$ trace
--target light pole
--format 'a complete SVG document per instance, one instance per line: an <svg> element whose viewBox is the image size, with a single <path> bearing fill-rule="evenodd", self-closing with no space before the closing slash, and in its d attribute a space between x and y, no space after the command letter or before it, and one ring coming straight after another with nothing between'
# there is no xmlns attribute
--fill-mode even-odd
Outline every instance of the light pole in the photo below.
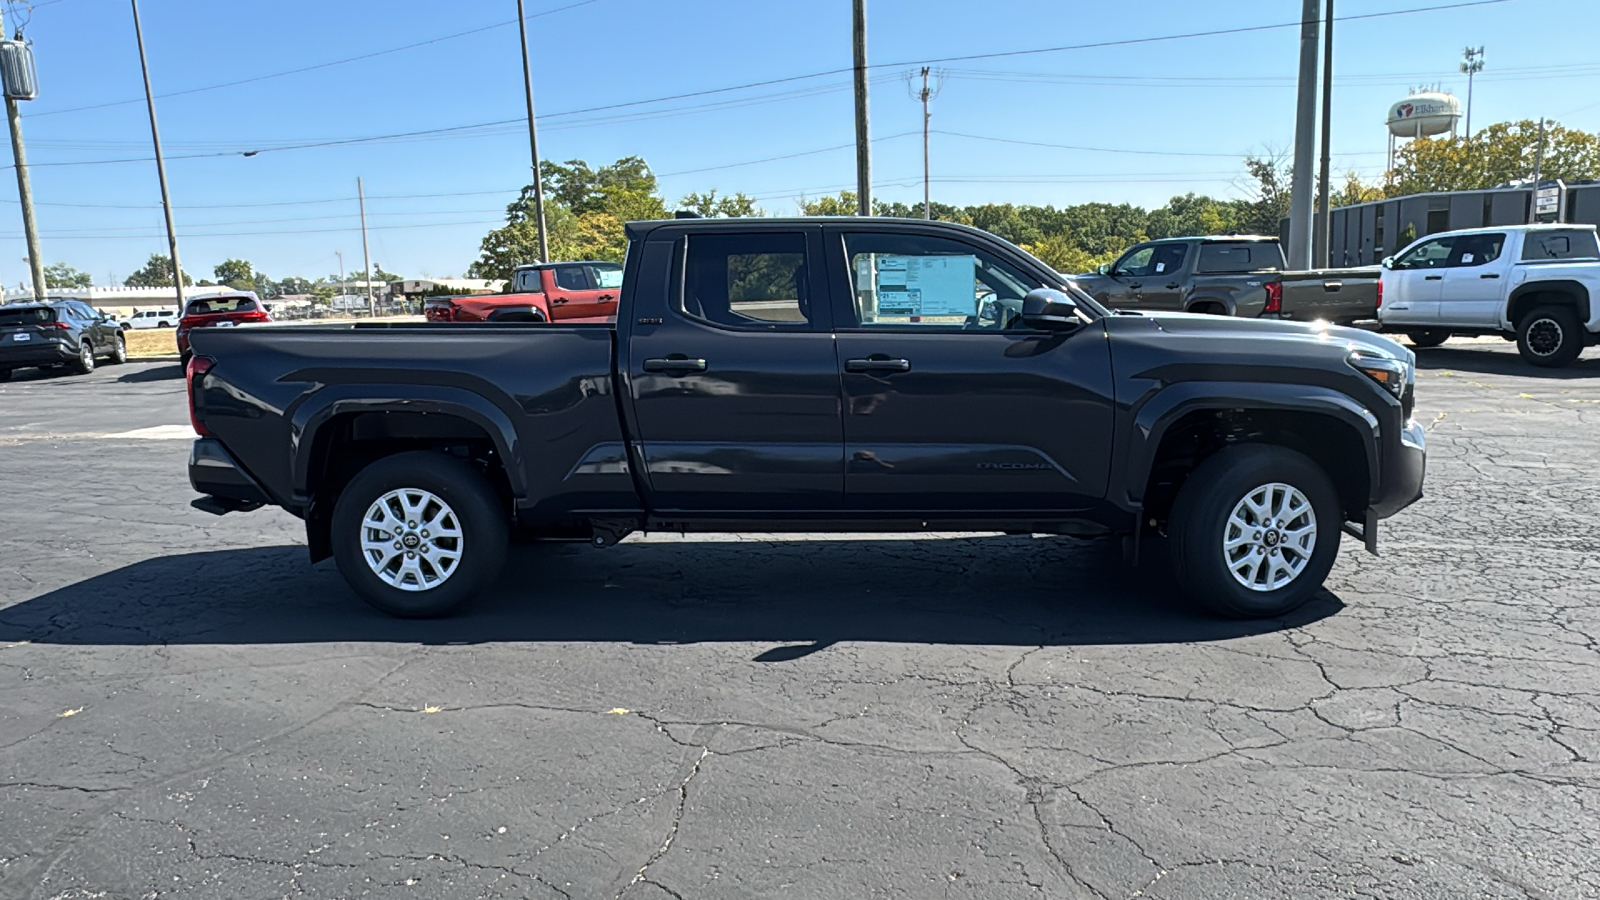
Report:
<svg viewBox="0 0 1600 900"><path fill-rule="evenodd" d="M538 150L531 70L527 40L523 0L517 0L517 10L524 74L528 125L532 163L537 244L540 263L550 262L544 209L541 164Z"/></svg>
<svg viewBox="0 0 1600 900"><path fill-rule="evenodd" d="M44 266L35 219L31 187L20 121L18 99L31 99L36 92L36 83L12 84L4 84L5 102L24 226L25 240L29 255L27 262L33 282L33 293L36 301L43 302L46 296L47 285L43 270ZM17 45L18 55L27 59L25 72L29 75L23 81L31 82L32 67L31 54L26 44L20 41L21 33L19 28ZM0 20L0 39L4 39L4 24Z"/></svg>
<svg viewBox="0 0 1600 900"><path fill-rule="evenodd" d="M852 36L854 65L855 124L857 160L858 215L870 216L872 212L870 146L868 103L868 86L865 0L852 0Z"/></svg>
<svg viewBox="0 0 1600 900"><path fill-rule="evenodd" d="M1291 191L1291 208L1288 232L1288 264L1292 270L1305 270L1311 268L1313 221L1313 204L1317 91L1318 38L1320 27L1320 0L1304 0L1302 14L1299 77Z"/></svg>
<svg viewBox="0 0 1600 900"><path fill-rule="evenodd" d="M1468 75L1469 83L1466 114L1465 136L1468 141L1472 139L1471 121L1473 79L1475 75L1484 69L1484 46L1474 48L1469 47L1464 49L1464 60L1460 65L1460 72Z"/></svg>
<svg viewBox="0 0 1600 900"><path fill-rule="evenodd" d="M137 4L137 0L130 0L131 4L151 127L153 147L162 199L178 308L180 316L184 308L183 273L179 258L178 246L159 134Z"/></svg>

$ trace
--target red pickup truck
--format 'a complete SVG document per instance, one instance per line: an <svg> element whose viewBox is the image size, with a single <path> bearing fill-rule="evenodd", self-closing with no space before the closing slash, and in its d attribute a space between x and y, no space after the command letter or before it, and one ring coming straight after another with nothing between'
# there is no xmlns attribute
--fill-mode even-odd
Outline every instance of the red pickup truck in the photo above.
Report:
<svg viewBox="0 0 1600 900"><path fill-rule="evenodd" d="M614 321L624 271L620 264L600 261L576 261L519 266L514 270L512 292L503 294L427 298L424 305L426 319L436 322L522 321L556 321L573 323Z"/></svg>

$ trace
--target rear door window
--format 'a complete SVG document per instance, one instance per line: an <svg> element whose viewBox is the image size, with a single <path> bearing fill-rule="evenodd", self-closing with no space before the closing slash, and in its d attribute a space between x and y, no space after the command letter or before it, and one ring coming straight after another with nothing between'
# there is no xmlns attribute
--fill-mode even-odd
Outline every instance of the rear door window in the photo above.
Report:
<svg viewBox="0 0 1600 900"><path fill-rule="evenodd" d="M1236 243L1204 243L1200 245L1197 272L1204 274L1219 274L1242 273L1279 270L1282 265L1282 250L1275 242L1240 242Z"/></svg>
<svg viewBox="0 0 1600 900"><path fill-rule="evenodd" d="M1476 267L1493 261L1501 255L1506 237L1505 233L1488 233L1463 235L1457 237L1452 247L1450 262L1450 267Z"/></svg>
<svg viewBox="0 0 1600 900"><path fill-rule="evenodd" d="M686 316L725 328L771 330L787 329L808 330L812 318L809 293L808 258L805 234L797 233L762 232L747 234L699 234L688 237L685 252L674 265L681 268L681 279L674 272L673 284L678 287L673 305Z"/></svg>
<svg viewBox="0 0 1600 900"><path fill-rule="evenodd" d="M564 290L588 290L592 288L588 274L588 267L582 266L558 266L553 269L555 285Z"/></svg>
<svg viewBox="0 0 1600 900"><path fill-rule="evenodd" d="M1521 259L1525 261L1533 261L1555 259L1600 259L1600 246L1594 230L1582 229L1528 232L1525 238Z"/></svg>

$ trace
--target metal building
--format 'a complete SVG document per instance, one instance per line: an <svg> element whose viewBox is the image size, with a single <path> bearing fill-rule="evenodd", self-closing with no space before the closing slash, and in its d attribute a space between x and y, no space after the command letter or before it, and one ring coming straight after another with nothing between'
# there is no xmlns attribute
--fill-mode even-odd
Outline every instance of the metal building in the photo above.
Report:
<svg viewBox="0 0 1600 900"><path fill-rule="evenodd" d="M1444 231L1488 226L1530 223L1535 190L1531 184L1509 188L1417 194L1336 208L1331 211L1330 266L1374 265L1417 238ZM1600 183L1564 185L1560 183L1558 211L1550 221L1600 225Z"/></svg>

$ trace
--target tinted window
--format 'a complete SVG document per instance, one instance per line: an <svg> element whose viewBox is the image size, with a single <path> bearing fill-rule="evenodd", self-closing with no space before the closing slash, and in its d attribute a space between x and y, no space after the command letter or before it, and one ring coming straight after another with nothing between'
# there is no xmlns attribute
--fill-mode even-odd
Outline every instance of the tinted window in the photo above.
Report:
<svg viewBox="0 0 1600 900"><path fill-rule="evenodd" d="M721 234L693 235L687 238L680 285L674 306L691 317L722 326L738 328L771 328L809 323L810 315L805 239L802 234L766 233L741 235Z"/></svg>
<svg viewBox="0 0 1600 900"><path fill-rule="evenodd" d="M857 233L845 236L856 322L863 327L954 327L966 329L997 329L1007 326L1019 311L1022 297L1041 285L1035 278L1021 273L985 250L951 239L921 235Z"/></svg>
<svg viewBox="0 0 1600 900"><path fill-rule="evenodd" d="M1214 274L1239 273L1276 270L1282 268L1283 260L1281 248L1276 243L1264 242L1249 242L1245 243L1204 243L1200 245L1197 272Z"/></svg>
<svg viewBox="0 0 1600 900"><path fill-rule="evenodd" d="M258 309L255 303L250 297L237 297L224 296L197 299L188 305L186 315L199 315L234 312L249 312Z"/></svg>
<svg viewBox="0 0 1600 900"><path fill-rule="evenodd" d="M1536 231L1527 233L1521 258L1526 261L1549 259L1591 259L1600 258L1600 248L1597 244L1596 232L1592 230L1575 230L1568 231Z"/></svg>
<svg viewBox="0 0 1600 900"><path fill-rule="evenodd" d="M554 268L554 280L557 287L567 290L588 290L590 286L586 268L582 266L559 266Z"/></svg>
<svg viewBox="0 0 1600 900"><path fill-rule="evenodd" d="M49 308L37 307L26 307L14 309L0 308L0 326L13 326L45 324L56 320L55 311Z"/></svg>
<svg viewBox="0 0 1600 900"><path fill-rule="evenodd" d="M1473 267L1483 265L1496 259L1501 255L1506 237L1505 233L1492 233L1488 234L1473 234L1457 236L1453 244L1449 264L1453 267Z"/></svg>
<svg viewBox="0 0 1600 900"><path fill-rule="evenodd" d="M1444 268L1448 265L1455 237L1445 237L1425 241L1399 256L1393 263L1393 268L1399 270Z"/></svg>

